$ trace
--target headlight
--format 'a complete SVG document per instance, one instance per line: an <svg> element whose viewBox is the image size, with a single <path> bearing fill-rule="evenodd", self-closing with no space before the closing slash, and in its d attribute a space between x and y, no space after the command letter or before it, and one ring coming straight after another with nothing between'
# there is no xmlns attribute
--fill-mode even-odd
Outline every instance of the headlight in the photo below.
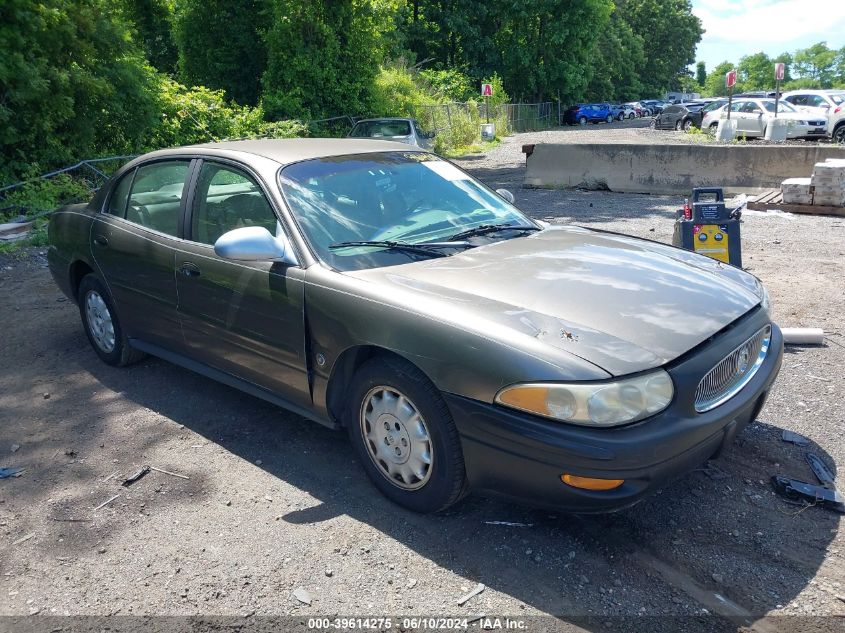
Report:
<svg viewBox="0 0 845 633"><path fill-rule="evenodd" d="M757 293L761 299L761 306L764 310L769 311L770 309L770 299L769 294L762 282L756 279Z"/></svg>
<svg viewBox="0 0 845 633"><path fill-rule="evenodd" d="M670 404L674 393L671 377L663 369L632 378L600 383L533 383L515 385L502 389L496 396L495 401L499 404L523 411L569 423L589 426L608 427L629 423L651 416L663 410Z"/></svg>

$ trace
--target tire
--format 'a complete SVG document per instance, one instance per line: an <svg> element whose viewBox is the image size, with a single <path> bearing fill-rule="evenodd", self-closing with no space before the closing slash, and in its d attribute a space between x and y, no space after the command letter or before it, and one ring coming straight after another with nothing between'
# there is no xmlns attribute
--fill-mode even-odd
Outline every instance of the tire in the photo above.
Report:
<svg viewBox="0 0 845 633"><path fill-rule="evenodd" d="M617 118L619 122L620 121L621 122L625 120L625 113L621 111Z"/></svg>
<svg viewBox="0 0 845 633"><path fill-rule="evenodd" d="M613 116L609 114L609 116L608 114L605 120L609 124L613 122Z"/></svg>
<svg viewBox="0 0 845 633"><path fill-rule="evenodd" d="M78 304L83 325L90 344L103 362L113 366L125 366L142 359L146 354L131 348L119 322L112 298L100 280L93 274L87 274L80 283L78 293Z"/></svg>
<svg viewBox="0 0 845 633"><path fill-rule="evenodd" d="M688 119L684 121L682 128L684 132L688 132L692 129L693 125L693 124L692 120Z"/></svg>
<svg viewBox="0 0 845 633"><path fill-rule="evenodd" d="M630 120L635 118L635 114L632 112L628 114L627 119L629 119Z"/></svg>
<svg viewBox="0 0 845 633"><path fill-rule="evenodd" d="M682 129L683 122L681 120L677 120L674 127L675 131L681 131Z"/></svg>
<svg viewBox="0 0 845 633"><path fill-rule="evenodd" d="M718 126L718 122L714 122L709 126L708 131L710 134L715 136Z"/></svg>
<svg viewBox="0 0 845 633"><path fill-rule="evenodd" d="M651 119L650 126L651 129L658 129L657 124L657 118L655 117Z"/></svg>
<svg viewBox="0 0 845 633"><path fill-rule="evenodd" d="M845 123L840 123L833 132L832 137L834 141L841 144L845 144Z"/></svg>
<svg viewBox="0 0 845 633"><path fill-rule="evenodd" d="M345 421L355 451L371 481L390 500L412 511L423 513L438 512L457 502L466 492L466 474L459 436L448 408L440 392L419 369L404 360L392 357L376 357L363 364L356 373L347 406ZM413 460L417 463L416 470L411 464Z"/></svg>
<svg viewBox="0 0 845 633"><path fill-rule="evenodd" d="M586 117L582 116L578 119L578 121L581 126L585 126L587 122L587 121Z"/></svg>

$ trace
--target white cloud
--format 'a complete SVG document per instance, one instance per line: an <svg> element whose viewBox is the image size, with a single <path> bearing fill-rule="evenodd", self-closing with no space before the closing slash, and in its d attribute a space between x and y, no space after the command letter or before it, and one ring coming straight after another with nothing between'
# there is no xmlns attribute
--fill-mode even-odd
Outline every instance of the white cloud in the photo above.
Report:
<svg viewBox="0 0 845 633"><path fill-rule="evenodd" d="M692 11L702 20L705 31L702 43L711 44L720 42L731 43L742 43L763 48L768 44L778 44L782 50L794 49L793 42L810 38L814 41L827 40L830 47L838 48L845 44L845 3L840 0L697 0Z"/></svg>

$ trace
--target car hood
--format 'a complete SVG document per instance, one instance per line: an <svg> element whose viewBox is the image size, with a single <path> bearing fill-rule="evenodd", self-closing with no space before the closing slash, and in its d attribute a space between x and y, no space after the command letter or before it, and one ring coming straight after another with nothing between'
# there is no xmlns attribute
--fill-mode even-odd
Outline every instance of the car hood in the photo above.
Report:
<svg viewBox="0 0 845 633"><path fill-rule="evenodd" d="M622 375L665 365L715 334L761 302L759 282L751 274L702 256L654 242L576 227L552 227L529 236L491 243L450 256L383 268L349 272L353 277L383 286L381 292L403 306L491 337L505 338L504 342L518 348L520 337L530 337L591 362L612 375Z"/></svg>

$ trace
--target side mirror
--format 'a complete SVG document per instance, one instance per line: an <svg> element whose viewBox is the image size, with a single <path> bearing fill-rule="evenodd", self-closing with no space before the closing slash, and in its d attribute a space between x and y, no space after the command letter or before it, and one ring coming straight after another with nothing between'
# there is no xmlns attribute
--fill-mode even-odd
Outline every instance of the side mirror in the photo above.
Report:
<svg viewBox="0 0 845 633"><path fill-rule="evenodd" d="M274 236L264 227L253 226L234 229L225 233L217 239L214 245L214 253L222 258L237 261L277 261L292 264L297 264L286 238L282 235Z"/></svg>
<svg viewBox="0 0 845 633"><path fill-rule="evenodd" d="M429 139L433 139L436 135L436 131L432 131L424 133L423 138Z"/></svg>
<svg viewBox="0 0 845 633"><path fill-rule="evenodd" d="M515 198L512 192L506 189L497 189L496 192L499 196L511 204L514 204Z"/></svg>

